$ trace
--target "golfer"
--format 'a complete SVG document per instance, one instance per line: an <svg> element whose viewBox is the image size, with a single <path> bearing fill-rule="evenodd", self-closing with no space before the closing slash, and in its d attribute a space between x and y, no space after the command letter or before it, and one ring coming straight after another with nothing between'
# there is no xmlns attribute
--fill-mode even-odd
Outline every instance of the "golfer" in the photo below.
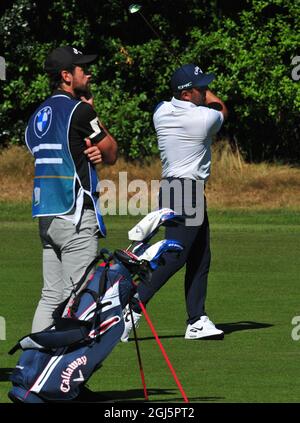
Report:
<svg viewBox="0 0 300 423"><path fill-rule="evenodd" d="M171 254L165 254L165 264L161 266L153 273L151 284L139 284L138 291L140 299L145 305L152 297L168 280L175 273L186 264L185 281L185 298L188 317L185 338L189 340L200 339L223 339L224 335L223 330L217 329L206 313L205 304L208 276L211 257L209 224L203 192L203 187L210 175L211 165L211 148L212 136L218 132L228 112L224 102L211 92L207 87L214 80L214 74L204 74L199 67L193 64L187 64L177 69L171 79L171 86L173 93L172 101L165 101L159 104L155 110L153 119L158 141L162 165L162 181L159 201L161 207L172 207L176 212L180 204L184 218L190 217L186 210L198 210L198 216L194 215L194 225L191 219L186 219L186 224L166 228L165 238L176 240L183 244L184 250L178 258ZM130 316L124 315L125 329L121 339L126 342L132 327ZM133 307L134 322L136 326L141 316L141 310L136 303ZM167 184L174 186L175 182L181 189L166 190Z"/></svg>
<svg viewBox="0 0 300 423"><path fill-rule="evenodd" d="M43 249L43 285L42 294L34 316L32 328L33 332L41 331L53 323L52 313L59 304L70 295L71 290L76 286L88 265L97 254L99 236L105 236L106 230L98 205L97 190L98 180L95 165L101 162L114 165L117 157L117 143L100 122L94 109L89 87L91 75L86 66L96 60L97 55L85 55L78 49L70 46L58 47L50 53L45 62L45 70L49 76L52 95L39 106L30 118L26 131L26 143L35 160L35 167L32 210L33 217L39 217L39 228Z"/></svg>

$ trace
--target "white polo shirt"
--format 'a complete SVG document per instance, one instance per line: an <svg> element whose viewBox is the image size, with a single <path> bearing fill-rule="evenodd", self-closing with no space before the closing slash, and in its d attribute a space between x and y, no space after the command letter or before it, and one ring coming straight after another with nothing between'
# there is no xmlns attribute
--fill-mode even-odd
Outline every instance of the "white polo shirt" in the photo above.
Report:
<svg viewBox="0 0 300 423"><path fill-rule="evenodd" d="M158 142L162 164L162 177L170 177L185 178L197 180L207 180L210 174L211 160L211 148L212 136L218 132L222 125L224 119L221 112L201 106L197 106L191 102L178 100L173 97L170 102L164 102L158 105L153 117L154 126L157 134Z"/></svg>

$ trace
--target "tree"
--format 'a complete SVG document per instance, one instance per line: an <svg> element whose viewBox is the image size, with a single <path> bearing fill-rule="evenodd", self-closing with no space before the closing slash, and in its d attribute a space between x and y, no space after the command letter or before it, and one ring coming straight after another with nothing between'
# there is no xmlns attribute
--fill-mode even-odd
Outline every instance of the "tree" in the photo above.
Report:
<svg viewBox="0 0 300 423"><path fill-rule="evenodd" d="M250 160L279 160L300 161L299 129L300 87L291 77L293 56L299 55L298 47L300 43L299 16L297 0L243 0L235 3L222 0L160 0L143 1L143 13L161 36L162 42L152 33L139 14L132 15L127 11L131 0L105 0L98 2L91 0L17 0L0 3L0 55L5 57L7 64L7 81L1 81L0 104L0 139L22 144L26 121L37 105L50 93L46 76L43 71L43 62L46 55L52 48L65 44L71 44L99 54L99 60L93 67L93 90L97 112L119 142L121 152L129 159L144 158L158 153L152 122L152 112L158 102L171 96L169 82L172 73L179 63L197 62L204 71L214 71L217 77L211 88L229 104L230 117L220 136L226 136L238 144Z"/></svg>

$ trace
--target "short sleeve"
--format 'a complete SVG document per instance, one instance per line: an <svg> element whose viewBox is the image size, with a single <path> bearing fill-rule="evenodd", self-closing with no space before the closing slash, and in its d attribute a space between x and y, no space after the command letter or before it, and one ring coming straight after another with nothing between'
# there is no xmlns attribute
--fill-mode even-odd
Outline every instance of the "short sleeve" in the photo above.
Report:
<svg viewBox="0 0 300 423"><path fill-rule="evenodd" d="M91 140L92 144L96 144L102 140L106 135L106 133L101 126L99 120L95 111L92 106L88 104L83 102L77 108L74 113L72 120L72 125L73 129L79 133L83 139L88 138Z"/></svg>
<svg viewBox="0 0 300 423"><path fill-rule="evenodd" d="M223 123L224 119L224 117L222 113L218 111L212 109L208 109L207 120L207 131L209 135L215 135L220 129Z"/></svg>

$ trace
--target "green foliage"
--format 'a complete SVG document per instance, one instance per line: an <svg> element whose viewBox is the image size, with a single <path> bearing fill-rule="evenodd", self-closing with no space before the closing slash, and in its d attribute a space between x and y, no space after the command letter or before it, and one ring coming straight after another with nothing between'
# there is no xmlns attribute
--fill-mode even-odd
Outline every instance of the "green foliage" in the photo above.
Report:
<svg viewBox="0 0 300 423"><path fill-rule="evenodd" d="M231 133L235 135L250 157L256 159L268 159L276 157L291 157L295 153L300 159L300 150L297 144L299 133L295 134L295 128L299 113L299 102L300 86L291 79L291 62L297 51L297 46L300 42L300 34L296 30L299 26L299 13L293 6L292 2L278 0L273 2L268 1L262 2L253 1L253 10L242 11L237 19L228 18L224 19L222 27L212 33L203 33L199 28L191 30L191 35L195 48L204 62L211 63L210 70L214 70L218 77L213 86L231 106L230 108L233 115L229 121L228 127ZM264 13L265 8L271 4L281 6L276 14Z"/></svg>
<svg viewBox="0 0 300 423"><path fill-rule="evenodd" d="M179 63L195 62L205 71L214 71L217 77L212 86L212 90L228 103L230 118L219 136L228 136L237 143L250 160L270 160L274 159L300 161L300 131L299 127L300 83L291 79L293 57L299 55L300 27L299 3L294 0L245 0L238 2L226 2L219 0L203 0L200 5L198 0L171 0L144 2L142 12L164 41L159 40L149 29L139 14L129 15L127 8L131 1L53 0L17 0L10 6L0 5L0 55L5 57L7 64L7 81L0 81L0 139L22 144L24 128L30 115L38 104L50 93L43 69L44 58L51 49L59 45L68 44L99 53L99 60L93 70L93 89L96 107L100 117L118 140L121 152L128 159L139 159L158 153L152 122L152 114L157 102L171 98L169 82L172 73Z"/></svg>
<svg viewBox="0 0 300 423"><path fill-rule="evenodd" d="M120 153L127 159L141 159L153 154L157 154L157 143L153 131L148 131L152 124L152 114L147 111L143 110L143 105L147 99L146 93L141 93L131 96L127 92L120 90L115 90L107 82L103 82L95 92L95 105L99 113L100 118L110 131L116 138L120 147ZM119 84L121 84L122 80L119 80ZM116 84L118 85L118 80L116 80Z"/></svg>

